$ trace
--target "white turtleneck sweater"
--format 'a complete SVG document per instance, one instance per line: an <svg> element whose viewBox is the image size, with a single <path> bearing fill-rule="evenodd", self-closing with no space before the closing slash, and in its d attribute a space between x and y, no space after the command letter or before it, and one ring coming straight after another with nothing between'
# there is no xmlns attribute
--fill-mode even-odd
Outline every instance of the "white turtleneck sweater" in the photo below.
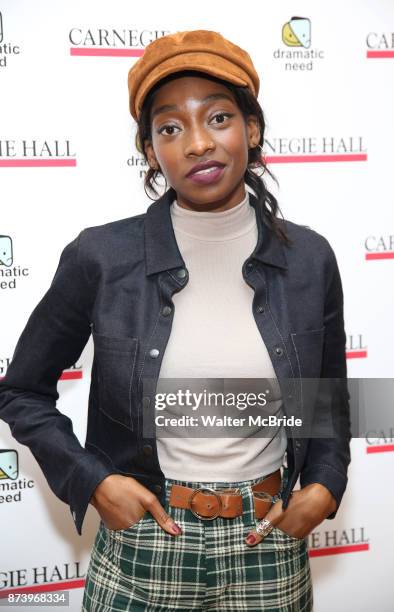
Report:
<svg viewBox="0 0 394 612"><path fill-rule="evenodd" d="M172 296L175 308L171 332L162 362L156 391L160 390L160 378L268 378L277 381L270 357L259 331L252 312L253 290L242 277L242 265L256 247L258 232L254 208L249 204L249 191L239 204L227 210L217 212L193 211L179 206L175 199L170 208L171 218L177 243L189 274L188 285ZM160 465L165 477L196 482L232 482L252 479L271 473L281 466L287 442L285 430L282 426L273 438L260 437L206 438L201 437L185 438L180 432L177 437L157 437L157 446ZM277 384L268 413L273 414L282 403L279 385ZM185 413L196 416L195 412L185 408ZM177 427L170 430L176 436Z"/></svg>

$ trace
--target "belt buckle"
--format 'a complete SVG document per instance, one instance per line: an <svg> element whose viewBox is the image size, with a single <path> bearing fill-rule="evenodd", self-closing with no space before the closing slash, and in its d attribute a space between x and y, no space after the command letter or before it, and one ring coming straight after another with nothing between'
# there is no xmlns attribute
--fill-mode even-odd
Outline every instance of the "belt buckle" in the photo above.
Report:
<svg viewBox="0 0 394 612"><path fill-rule="evenodd" d="M198 518L205 520L212 520L219 516L222 506L222 502L220 497L217 492L213 489L209 487L203 487L194 489L189 499L189 508L194 515ZM217 513L212 516L206 517L198 514L192 507L192 502L194 498L197 493L204 491L209 491L214 494L218 501L218 509Z"/></svg>

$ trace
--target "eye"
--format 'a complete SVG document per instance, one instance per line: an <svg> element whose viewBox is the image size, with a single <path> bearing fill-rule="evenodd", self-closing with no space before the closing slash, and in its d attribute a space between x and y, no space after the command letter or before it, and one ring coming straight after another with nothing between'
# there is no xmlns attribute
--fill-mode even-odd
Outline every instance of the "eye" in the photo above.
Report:
<svg viewBox="0 0 394 612"><path fill-rule="evenodd" d="M166 124L157 130L157 134L161 134L165 132L165 130L172 130L177 129L177 126L170 124ZM230 113L222 112L220 112L215 114L212 118L213 120L217 117L226 117L230 118L234 116L234 114ZM170 133L167 132L165 135L169 135L170 136L174 135L174 132ZM219 125L224 123L225 122L221 121L218 123Z"/></svg>
<svg viewBox="0 0 394 612"><path fill-rule="evenodd" d="M162 134L166 129L172 129L176 128L176 126L169 124L167 124L163 126L158 130L157 131L158 134ZM165 135L173 135L173 133L169 134L168 133Z"/></svg>
<svg viewBox="0 0 394 612"><path fill-rule="evenodd" d="M220 113L216 113L213 118L220 117L225 117L225 116L230 118L234 116L233 114L224 112L218 112ZM222 123L224 122L220 122L220 124Z"/></svg>

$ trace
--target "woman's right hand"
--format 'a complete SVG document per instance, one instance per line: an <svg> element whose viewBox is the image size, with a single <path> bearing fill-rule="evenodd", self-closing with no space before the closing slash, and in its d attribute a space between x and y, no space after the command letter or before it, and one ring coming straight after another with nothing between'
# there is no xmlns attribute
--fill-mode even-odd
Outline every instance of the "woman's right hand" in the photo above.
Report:
<svg viewBox="0 0 394 612"><path fill-rule="evenodd" d="M166 512L156 496L148 489L132 477L112 474L103 479L93 493L90 502L96 509L107 528L113 530L127 529L132 526L142 518L146 511L150 512L162 529L173 535L181 534L181 529Z"/></svg>

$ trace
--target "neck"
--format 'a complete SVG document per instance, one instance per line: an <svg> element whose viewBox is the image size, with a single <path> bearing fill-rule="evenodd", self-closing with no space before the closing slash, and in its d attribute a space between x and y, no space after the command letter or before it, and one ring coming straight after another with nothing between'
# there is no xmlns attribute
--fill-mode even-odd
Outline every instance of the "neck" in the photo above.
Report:
<svg viewBox="0 0 394 612"><path fill-rule="evenodd" d="M173 227L175 232L180 232L196 239L207 241L218 241L227 240L239 237L252 230L256 223L255 212L249 201L249 192L247 191L245 197L236 205L229 209L217 212L199 211L194 211L181 207L175 198L170 208Z"/></svg>

